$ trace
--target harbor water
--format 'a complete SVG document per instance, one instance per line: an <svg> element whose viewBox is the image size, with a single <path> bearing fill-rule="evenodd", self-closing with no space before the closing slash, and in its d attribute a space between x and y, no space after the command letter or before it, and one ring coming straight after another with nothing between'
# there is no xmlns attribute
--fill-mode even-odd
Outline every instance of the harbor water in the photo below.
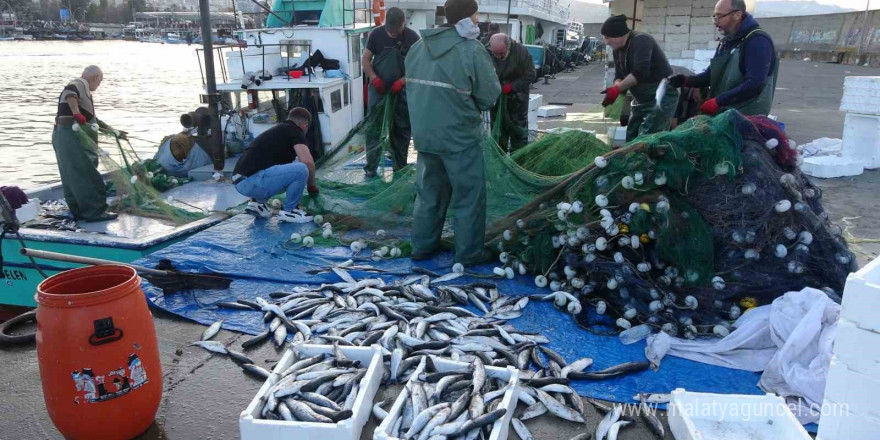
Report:
<svg viewBox="0 0 880 440"><path fill-rule="evenodd" d="M93 96L98 117L116 129L127 131L132 138L131 142L142 159L151 158L162 138L180 131L179 113L193 110L199 103L202 81L196 54L197 45L175 45L121 41L68 42L64 41L12 41L0 43L0 76L6 84L0 91L0 107L3 111L0 121L0 185L17 185L25 189L59 181L59 175L51 139L58 98L65 85L72 79L79 76L86 65L97 64L104 72L103 82Z"/></svg>

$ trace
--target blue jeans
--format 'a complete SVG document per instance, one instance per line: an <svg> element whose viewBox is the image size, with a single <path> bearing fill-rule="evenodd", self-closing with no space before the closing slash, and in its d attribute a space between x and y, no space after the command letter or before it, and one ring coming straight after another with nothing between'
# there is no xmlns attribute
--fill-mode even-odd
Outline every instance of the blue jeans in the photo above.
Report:
<svg viewBox="0 0 880 440"><path fill-rule="evenodd" d="M250 197L261 203L266 203L268 199L286 189L286 196L283 206L284 210L289 211L296 209L301 198L309 176L308 167L299 161L287 164L274 166L256 173L239 182L235 187L240 194Z"/></svg>

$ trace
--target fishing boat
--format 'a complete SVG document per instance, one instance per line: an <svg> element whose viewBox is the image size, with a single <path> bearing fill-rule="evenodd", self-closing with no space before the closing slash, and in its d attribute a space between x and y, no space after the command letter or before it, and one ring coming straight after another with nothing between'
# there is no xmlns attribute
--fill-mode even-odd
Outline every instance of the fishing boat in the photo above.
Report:
<svg viewBox="0 0 880 440"><path fill-rule="evenodd" d="M213 46L221 63L215 77L223 106L223 142L229 152L236 152L279 119L278 108L288 109L294 106L308 107L315 116L318 140L316 148L320 154L340 144L351 130L364 119L364 81L360 60L366 34L374 24L367 10L362 10L360 21L353 18L354 8L336 15L338 20L325 19L325 26L303 24L293 19L288 27L235 30L236 40L247 44ZM26 191L28 197L35 205L29 207L33 220L24 222L18 231L21 242L10 234L2 243L3 268L0 272L0 304L27 306L35 306L34 293L44 274L48 276L77 265L37 259L36 264L19 253L23 247L123 262L131 262L225 220L247 201L229 182L218 175L211 164L188 171L193 181L174 188L162 194L176 207L187 211L207 213L203 218L180 225L148 216L121 213L116 220L94 223L79 223L74 230L46 229L39 216L41 202L60 201L64 199L60 182ZM313 11L317 17L325 13L325 3L310 1L298 6L297 13ZM222 176L230 178L237 156L226 158ZM198 49L199 60L205 86L204 50ZM325 59L338 62L316 63L318 53ZM314 66L306 68L307 60L312 60Z"/></svg>

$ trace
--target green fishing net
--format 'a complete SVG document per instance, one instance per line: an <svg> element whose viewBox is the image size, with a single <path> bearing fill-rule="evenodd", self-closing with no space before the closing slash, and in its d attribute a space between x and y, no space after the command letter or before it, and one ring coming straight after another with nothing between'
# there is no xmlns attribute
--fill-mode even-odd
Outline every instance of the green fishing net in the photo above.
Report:
<svg viewBox="0 0 880 440"><path fill-rule="evenodd" d="M185 183L183 179L171 178L161 171L161 166L151 160L142 161L128 141L119 138L120 132L111 128L99 128L90 124L74 124L81 144L95 153L100 159L101 164L108 173L114 194L109 209L117 212L165 220L178 226L206 217L208 213L192 206L186 209L169 204L160 192Z"/></svg>
<svg viewBox="0 0 880 440"><path fill-rule="evenodd" d="M610 150L606 143L598 139L594 134L579 130L570 130L559 134L553 133L545 134L539 139L516 151L511 154L511 159L523 168L538 174L548 176L560 176L572 173L581 169L592 163L595 157L604 154Z"/></svg>
<svg viewBox="0 0 880 440"><path fill-rule="evenodd" d="M609 119L618 120L622 113L624 107L625 99L625 94L621 94L612 104L604 108L604 117Z"/></svg>

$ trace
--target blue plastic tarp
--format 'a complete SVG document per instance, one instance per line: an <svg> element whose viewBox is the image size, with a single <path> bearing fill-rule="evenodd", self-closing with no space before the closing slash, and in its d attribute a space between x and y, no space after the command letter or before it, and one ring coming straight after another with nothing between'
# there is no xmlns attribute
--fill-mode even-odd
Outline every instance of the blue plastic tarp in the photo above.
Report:
<svg viewBox="0 0 880 440"><path fill-rule="evenodd" d="M223 223L196 234L181 242L147 256L135 263L150 266L154 265L161 259L169 259L182 271L222 273L234 279L230 289L170 294L166 296L158 289L145 281L144 290L153 306L206 325L225 318L224 329L256 335L265 329L261 313L219 309L212 303L260 296L267 298L270 293L290 289L296 285L340 282L334 273L311 275L304 272L344 261L352 257L352 252L346 247L293 248L285 244L292 233L309 233L317 227L313 224L301 225L279 222L275 219L256 219L248 215L239 215ZM657 373L650 370L620 378L602 381L575 381L571 386L583 395L618 402L632 402L631 397L638 392L668 392L676 388L684 388L690 391L747 394L763 394L757 386L760 374L703 364L679 358L667 357ZM616 337L597 335L582 329L568 313L558 310L549 302L531 301L520 318L509 322L525 331L540 332L550 339L549 346L570 361L583 357L594 358L593 370L601 369L627 361L644 360L644 342L623 346ZM535 287L530 276L496 282L504 295L525 295L550 292ZM405 258L368 263L390 272L380 276L387 281L409 274L414 262ZM420 262L418 266L447 273L452 261L450 254L442 254L433 260ZM491 265L473 269L483 273L491 272ZM377 275L352 271L355 278ZM464 283L461 278L454 283Z"/></svg>

